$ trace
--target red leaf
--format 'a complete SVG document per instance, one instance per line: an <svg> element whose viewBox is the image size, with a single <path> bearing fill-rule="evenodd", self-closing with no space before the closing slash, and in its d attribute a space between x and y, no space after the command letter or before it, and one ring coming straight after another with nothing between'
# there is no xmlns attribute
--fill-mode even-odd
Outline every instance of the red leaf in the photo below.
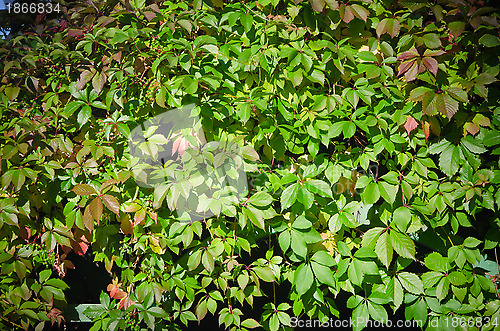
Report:
<svg viewBox="0 0 500 331"><path fill-rule="evenodd" d="M399 76L403 73L407 71L415 62L415 60L411 60L411 61L404 62L399 65L399 67L398 76Z"/></svg>
<svg viewBox="0 0 500 331"><path fill-rule="evenodd" d="M94 75L91 71L85 70L80 74L80 78L77 81L77 82L76 86L78 91L83 89L87 83L91 80Z"/></svg>
<svg viewBox="0 0 500 331"><path fill-rule="evenodd" d="M416 61L415 61L411 68L405 73L405 78L407 82L409 82L415 79L418 72L418 65Z"/></svg>
<svg viewBox="0 0 500 331"><path fill-rule="evenodd" d="M409 115L407 115L406 124L405 122L404 126L408 134L418 126L418 122L412 117Z"/></svg>
<svg viewBox="0 0 500 331"><path fill-rule="evenodd" d="M412 47L411 49L402 53L398 56L397 60L404 60L413 58L418 57L420 56L418 52L415 47Z"/></svg>
<svg viewBox="0 0 500 331"><path fill-rule="evenodd" d="M424 57L422 61L422 62L428 70L436 76L437 75L438 67L438 61L431 57Z"/></svg>

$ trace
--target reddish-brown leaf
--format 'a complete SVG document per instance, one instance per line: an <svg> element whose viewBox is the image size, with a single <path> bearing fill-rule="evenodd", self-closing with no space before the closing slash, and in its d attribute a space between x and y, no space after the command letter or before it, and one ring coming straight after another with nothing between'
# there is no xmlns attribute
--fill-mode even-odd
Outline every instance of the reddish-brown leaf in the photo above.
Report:
<svg viewBox="0 0 500 331"><path fill-rule="evenodd" d="M407 115L406 124L405 122L404 126L408 134L418 126L418 122L412 117L413 116Z"/></svg>
<svg viewBox="0 0 500 331"><path fill-rule="evenodd" d="M390 20L387 24L387 28L386 30L389 35L393 38L397 36L399 34L401 26L398 20L396 19L390 19Z"/></svg>
<svg viewBox="0 0 500 331"><path fill-rule="evenodd" d="M78 184L71 190L74 192L78 195L83 196L94 194L97 194L97 191L91 186L87 184Z"/></svg>
<svg viewBox="0 0 500 331"><path fill-rule="evenodd" d="M387 32L387 28L388 18L386 18L382 20L377 24L376 32L379 37L383 34Z"/></svg>
<svg viewBox="0 0 500 331"><path fill-rule="evenodd" d="M114 213L118 215L119 213L119 208L120 206L118 200L113 196L107 194L102 196L102 199L107 208Z"/></svg>
<svg viewBox="0 0 500 331"><path fill-rule="evenodd" d="M146 214L146 211L143 209L141 209L141 210L135 213L134 218L134 225L142 224L144 222Z"/></svg>
<svg viewBox="0 0 500 331"><path fill-rule="evenodd" d="M411 48L411 49L400 54L397 58L397 60L404 60L413 58L418 57L420 56L416 48L414 47Z"/></svg>
<svg viewBox="0 0 500 331"><path fill-rule="evenodd" d="M422 61L422 62L428 70L436 76L437 75L438 67L438 61L431 57L424 57Z"/></svg>
<svg viewBox="0 0 500 331"><path fill-rule="evenodd" d="M93 199L89 206L92 217L99 223L100 220L103 212L103 205L101 199L102 198L97 197Z"/></svg>
<svg viewBox="0 0 500 331"><path fill-rule="evenodd" d="M92 84L95 91L99 94L102 90L107 80L107 77L105 73L104 72L100 72L95 74L92 80Z"/></svg>
<svg viewBox="0 0 500 331"><path fill-rule="evenodd" d="M88 82L93 78L94 74L94 73L88 70L84 70L80 75L80 77L77 81L76 87L78 91L83 89Z"/></svg>
<svg viewBox="0 0 500 331"><path fill-rule="evenodd" d="M92 216L89 206L88 205L85 209L83 217L83 222L86 228L91 232L93 231L94 225L94 219Z"/></svg>
<svg viewBox="0 0 500 331"><path fill-rule="evenodd" d="M130 217L129 218L127 214L127 217L123 217L121 221L121 225L120 227L123 233L127 235L128 234L133 234L134 228L131 220Z"/></svg>
<svg viewBox="0 0 500 331"><path fill-rule="evenodd" d="M418 71L418 65L416 61L415 61L413 65L411 67L405 74L405 78L407 82L409 82L415 79L417 75Z"/></svg>
<svg viewBox="0 0 500 331"><path fill-rule="evenodd" d="M345 23L349 23L353 18L354 20L354 15L352 11L351 6L347 6L343 4L341 4L340 7L340 15L343 20Z"/></svg>
<svg viewBox="0 0 500 331"><path fill-rule="evenodd" d="M480 128L478 124L470 122L468 122L464 124L464 137L466 134L466 132L468 132L474 136L479 132Z"/></svg>
<svg viewBox="0 0 500 331"><path fill-rule="evenodd" d="M403 62L399 65L398 76L399 76L405 72L414 64L416 60L413 60L409 61Z"/></svg>

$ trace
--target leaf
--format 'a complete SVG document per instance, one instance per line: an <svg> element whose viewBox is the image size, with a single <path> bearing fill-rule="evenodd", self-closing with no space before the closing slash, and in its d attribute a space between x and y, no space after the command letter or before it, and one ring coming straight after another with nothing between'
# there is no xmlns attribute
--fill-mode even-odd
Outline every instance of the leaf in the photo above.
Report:
<svg viewBox="0 0 500 331"><path fill-rule="evenodd" d="M91 213L94 219L98 222L100 221L103 211L103 207L102 203L101 198L97 197L93 199L89 206Z"/></svg>
<svg viewBox="0 0 500 331"><path fill-rule="evenodd" d="M393 221L396 225L402 232L406 232L407 227L411 220L411 213L409 209L407 207L401 206L394 211L393 216Z"/></svg>
<svg viewBox="0 0 500 331"><path fill-rule="evenodd" d="M77 81L76 87L77 91L78 91L82 90L89 81L91 81L94 75L94 73L88 70L83 70L85 71L82 71L78 80Z"/></svg>
<svg viewBox="0 0 500 331"><path fill-rule="evenodd" d="M393 38L395 37L399 34L401 25L397 19L385 18L387 19L384 19L378 23L376 31L378 36L383 35L381 34L387 33Z"/></svg>
<svg viewBox="0 0 500 331"><path fill-rule="evenodd" d="M456 38L461 35L465 28L466 23L461 21L453 21L455 22L451 22L448 24L448 28L451 34Z"/></svg>
<svg viewBox="0 0 500 331"><path fill-rule="evenodd" d="M485 34L479 39L479 43L487 47L495 47L499 45L500 45L500 39L496 36L489 34Z"/></svg>
<svg viewBox="0 0 500 331"><path fill-rule="evenodd" d="M88 105L84 105L79 112L77 118L78 123L80 128L87 123L90 118L91 114L92 111L90 106Z"/></svg>
<svg viewBox="0 0 500 331"><path fill-rule="evenodd" d="M247 33L251 30L253 22L253 16L247 13L240 15L241 22L244 28L245 33Z"/></svg>
<svg viewBox="0 0 500 331"><path fill-rule="evenodd" d="M299 185L298 183L294 183L286 188L283 192L280 199L282 210L284 210L290 207L297 199L299 189Z"/></svg>
<svg viewBox="0 0 500 331"><path fill-rule="evenodd" d="M379 199L380 198L380 194L379 187L377 183L371 182L373 183L368 184L365 188L362 195L363 203L366 205L372 204L376 203Z"/></svg>
<svg viewBox="0 0 500 331"><path fill-rule="evenodd" d="M316 278L319 282L327 285L333 287L335 287L335 281L332 270L328 267L313 261L310 263L313 271Z"/></svg>
<svg viewBox="0 0 500 331"><path fill-rule="evenodd" d="M459 147L450 144L447 148L443 150L440 156L439 161L439 166L444 173L449 176L453 175L457 172L459 168L460 156L460 152Z"/></svg>
<svg viewBox="0 0 500 331"><path fill-rule="evenodd" d="M247 328L251 328L249 329L255 328L261 326L255 319L250 318L248 319L247 319L242 322L241 321L241 326Z"/></svg>
<svg viewBox="0 0 500 331"><path fill-rule="evenodd" d="M92 80L92 84L95 91L99 94L102 90L107 80L107 77L105 73L103 72L99 73L96 73L93 78Z"/></svg>
<svg viewBox="0 0 500 331"><path fill-rule="evenodd" d="M357 4L354 4L350 6L353 14L358 18L362 20L366 23L370 12L365 8Z"/></svg>
<svg viewBox="0 0 500 331"><path fill-rule="evenodd" d="M376 56L372 52L366 51L359 51L357 55L362 61L369 62L378 62L378 60Z"/></svg>
<svg viewBox="0 0 500 331"><path fill-rule="evenodd" d="M398 279L401 283L404 288L405 289L409 292L416 295L424 293L424 287L422 282L420 278L416 275L412 273L406 272L402 272L397 275Z"/></svg>
<svg viewBox="0 0 500 331"><path fill-rule="evenodd" d="M87 228L91 233L94 227L94 219L91 214L89 206L88 205L85 209L83 217L83 222L86 228Z"/></svg>
<svg viewBox="0 0 500 331"><path fill-rule="evenodd" d="M411 259L415 260L415 247L414 243L412 239L406 235L395 231L391 231L390 234L391 243L394 249L400 256Z"/></svg>
<svg viewBox="0 0 500 331"><path fill-rule="evenodd" d="M422 101L427 92L432 92L432 90L426 87L417 87L410 92L409 100L412 101Z"/></svg>
<svg viewBox="0 0 500 331"><path fill-rule="evenodd" d="M425 45L430 48L433 49L440 47L442 45L438 35L434 33L428 33L422 37L423 40Z"/></svg>
<svg viewBox="0 0 500 331"><path fill-rule="evenodd" d="M412 131L418 127L418 123L414 118L409 115L407 115L407 118L405 123L404 126L408 134Z"/></svg>
<svg viewBox="0 0 500 331"><path fill-rule="evenodd" d="M119 203L117 199L113 196L106 194L102 196L102 199L107 208L111 211L117 215L119 215Z"/></svg>
<svg viewBox="0 0 500 331"><path fill-rule="evenodd" d="M450 87L445 90L451 97L461 102L467 102L468 100L467 93L461 89L457 87Z"/></svg>
<svg viewBox="0 0 500 331"><path fill-rule="evenodd" d="M439 253L438 252L434 252L430 254L429 254L424 260L426 266L431 270L435 271L446 272L449 270L450 266L448 260Z"/></svg>
<svg viewBox="0 0 500 331"><path fill-rule="evenodd" d="M263 207L267 206L273 202L273 197L272 199L271 195L266 192L260 191L253 195L249 198L248 203L254 205L254 206Z"/></svg>
<svg viewBox="0 0 500 331"><path fill-rule="evenodd" d="M310 180L305 182L305 188L311 192L315 194L317 194L324 197L333 197L333 195L330 186L325 182L321 180Z"/></svg>
<svg viewBox="0 0 500 331"><path fill-rule="evenodd" d="M97 191L91 186L87 184L78 184L71 190L74 192L78 195L83 196L94 194L97 194Z"/></svg>
<svg viewBox="0 0 500 331"><path fill-rule="evenodd" d="M310 0L311 5L314 11L318 12L322 12L325 6L325 0Z"/></svg>
<svg viewBox="0 0 500 331"><path fill-rule="evenodd" d="M407 51L404 52L399 55L398 54L397 60L403 60L412 59L416 57L419 57L420 55L415 47L413 47Z"/></svg>
<svg viewBox="0 0 500 331"><path fill-rule="evenodd" d="M246 146L241 147L240 151L241 151L242 156L246 159L250 161L255 161L260 160L259 154L256 151L253 147L249 145L244 145Z"/></svg>
<svg viewBox="0 0 500 331"><path fill-rule="evenodd" d="M294 284L296 288L298 294L301 295L305 294L311 287L313 284L314 278L313 273L309 264L301 264L297 269L295 272L294 277Z"/></svg>
<svg viewBox="0 0 500 331"><path fill-rule="evenodd" d="M438 61L431 57L424 57L422 60L422 62L427 69L436 76L437 75L438 67Z"/></svg>
<svg viewBox="0 0 500 331"><path fill-rule="evenodd" d="M385 230L380 236L376 242L375 248L375 252L377 255L379 259L386 267L388 269L393 257L393 250L391 242L389 238L389 232Z"/></svg>
<svg viewBox="0 0 500 331"><path fill-rule="evenodd" d="M380 181L378 183L378 187L380 194L381 197L385 200L391 204L393 204L395 200L398 189L398 185L392 185L386 182Z"/></svg>

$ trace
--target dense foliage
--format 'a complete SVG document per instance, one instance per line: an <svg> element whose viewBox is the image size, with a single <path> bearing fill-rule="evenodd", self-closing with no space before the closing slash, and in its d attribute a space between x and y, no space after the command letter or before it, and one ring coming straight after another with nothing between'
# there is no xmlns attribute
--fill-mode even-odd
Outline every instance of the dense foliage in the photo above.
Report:
<svg viewBox="0 0 500 331"><path fill-rule="evenodd" d="M40 330L51 323L64 323L66 275L79 254L104 265L113 280L100 295L101 305L86 310L95 330L182 328L213 314L221 326L230 329L262 327L272 331L291 324L291 318L316 319L331 317L386 321L397 311L408 320L421 320L425 329L440 329L462 320L462 329L493 329L500 324L499 268L495 253L499 242L500 174L499 40L498 11L486 1L446 0L433 1L337 0L181 1L105 0L69 4L58 17L43 17L0 42L1 69L0 102L0 328ZM162 112L193 103L192 113L198 116L210 148L189 149L177 162L166 162L159 171L173 180L150 187L137 184L129 144L132 128ZM227 157L247 172L249 193L235 200L230 187L214 185L209 196L204 182L191 180L200 165L216 171ZM174 207L194 199L197 210L215 215L199 222L180 222ZM149 148L163 150L166 138L149 131ZM348 315L339 309L346 298ZM268 302L262 307L254 306L254 302Z"/></svg>

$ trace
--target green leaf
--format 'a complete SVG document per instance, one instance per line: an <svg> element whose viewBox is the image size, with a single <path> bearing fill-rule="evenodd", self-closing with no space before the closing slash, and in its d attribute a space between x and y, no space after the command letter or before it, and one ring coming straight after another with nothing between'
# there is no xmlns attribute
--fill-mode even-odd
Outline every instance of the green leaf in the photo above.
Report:
<svg viewBox="0 0 500 331"><path fill-rule="evenodd" d="M357 55L362 61L369 62L378 62L378 60L376 56L372 52L366 51L361 51L357 53Z"/></svg>
<svg viewBox="0 0 500 331"><path fill-rule="evenodd" d="M295 230L291 230L291 247L293 252L300 257L305 258L307 255L307 246L306 241L302 235L300 231Z"/></svg>
<svg viewBox="0 0 500 331"><path fill-rule="evenodd" d="M294 284L298 294L301 295L305 294L311 287L313 284L314 278L312 270L309 264L304 263L299 266L296 270L294 276Z"/></svg>
<svg viewBox="0 0 500 331"><path fill-rule="evenodd" d="M406 272L402 272L397 275L398 279L401 283L404 288L405 289L409 292L415 294L420 294L424 293L424 289L423 284L420 278L416 275L412 273Z"/></svg>
<svg viewBox="0 0 500 331"><path fill-rule="evenodd" d="M450 267L447 259L443 257L438 252L434 252L430 254L424 259L424 261L426 266L430 269L435 271L446 272L448 271Z"/></svg>
<svg viewBox="0 0 500 331"><path fill-rule="evenodd" d="M91 107L88 105L84 105L79 112L77 118L78 123L80 128L87 123L91 116Z"/></svg>
<svg viewBox="0 0 500 331"><path fill-rule="evenodd" d="M422 37L424 43L427 47L432 49L440 47L442 45L438 35L434 33L428 33Z"/></svg>
<svg viewBox="0 0 500 331"><path fill-rule="evenodd" d="M398 228L403 232L406 232L407 227L411 220L411 213L409 209L407 207L401 206L394 211L393 216L393 220Z"/></svg>
<svg viewBox="0 0 500 331"><path fill-rule="evenodd" d="M439 160L439 166L446 175L451 176L455 174L458 170L460 165L460 151L458 146L448 145L448 147L442 151Z"/></svg>
<svg viewBox="0 0 500 331"><path fill-rule="evenodd" d="M365 205L374 204L379 200L380 196L379 186L377 183L371 182L373 183L368 184L365 188L362 195L363 202Z"/></svg>
<svg viewBox="0 0 500 331"><path fill-rule="evenodd" d="M305 182L305 185L306 189L315 194L317 194L324 197L333 197L333 195L330 186L325 182L321 180L310 180Z"/></svg>
<svg viewBox="0 0 500 331"><path fill-rule="evenodd" d="M485 34L479 39L479 43L487 47L495 47L499 45L500 45L500 40L498 37L491 34Z"/></svg>
<svg viewBox="0 0 500 331"><path fill-rule="evenodd" d="M390 235L391 243L394 249L400 256L411 259L415 260L415 247L414 243L412 239L406 235L395 231L390 231Z"/></svg>
<svg viewBox="0 0 500 331"><path fill-rule="evenodd" d="M385 230L380 236L376 242L375 248L375 252L380 260L388 269L393 257L393 250L391 242L389 238L389 232Z"/></svg>
<svg viewBox="0 0 500 331"><path fill-rule="evenodd" d="M480 243L481 245L482 241L477 239L473 237L468 237L464 240L463 244L465 247L470 248L476 248Z"/></svg>
<svg viewBox="0 0 500 331"><path fill-rule="evenodd" d="M381 197L388 202L388 203L393 204L397 195L398 187L397 185L392 185L386 182L380 181L378 183L378 187L380 194ZM368 188L368 186L365 190L365 192Z"/></svg>
<svg viewBox="0 0 500 331"><path fill-rule="evenodd" d="M325 251L318 251L312 256L311 261L312 261L316 262L325 266L326 266L330 267L335 265L335 261L332 256Z"/></svg>
<svg viewBox="0 0 500 331"><path fill-rule="evenodd" d="M253 195L248 199L248 203L254 205L254 206L263 207L267 206L273 202L273 197L272 199L271 195L266 192L260 191Z"/></svg>
<svg viewBox="0 0 500 331"><path fill-rule="evenodd" d="M335 280L333 275L333 271L328 267L313 261L310 262L311 266L315 276L318 281L329 286L334 287L335 287Z"/></svg>
<svg viewBox="0 0 500 331"><path fill-rule="evenodd" d="M283 192L280 199L282 210L284 210L290 207L297 199L299 189L299 185L298 183L294 183L286 188Z"/></svg>

